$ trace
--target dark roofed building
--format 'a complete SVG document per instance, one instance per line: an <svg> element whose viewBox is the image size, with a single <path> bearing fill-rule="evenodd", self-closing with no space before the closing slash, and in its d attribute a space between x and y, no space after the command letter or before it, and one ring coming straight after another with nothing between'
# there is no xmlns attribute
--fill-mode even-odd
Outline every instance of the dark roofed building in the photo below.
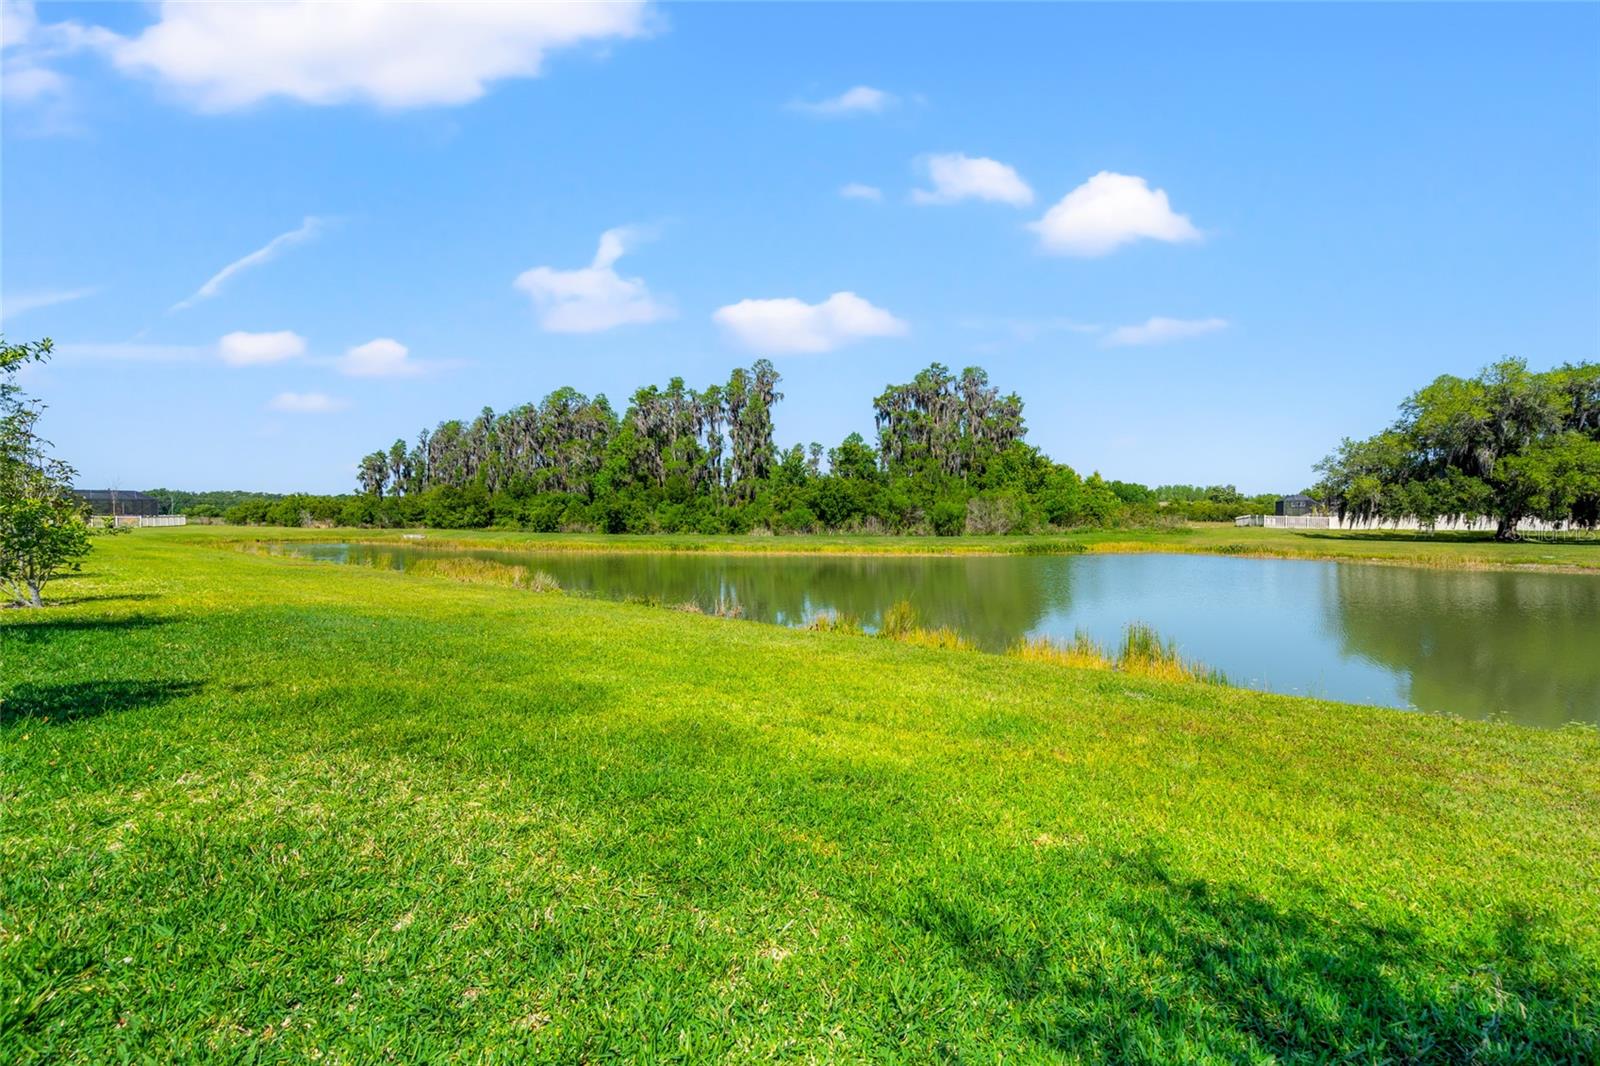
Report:
<svg viewBox="0 0 1600 1066"><path fill-rule="evenodd" d="M1319 506L1318 501L1308 495L1296 494L1280 498L1275 505L1275 514L1281 516L1304 516L1314 514Z"/></svg>
<svg viewBox="0 0 1600 1066"><path fill-rule="evenodd" d="M89 504L93 515L134 516L157 516L160 512L160 501L155 497L141 492L109 489L97 490L74 489L74 494Z"/></svg>

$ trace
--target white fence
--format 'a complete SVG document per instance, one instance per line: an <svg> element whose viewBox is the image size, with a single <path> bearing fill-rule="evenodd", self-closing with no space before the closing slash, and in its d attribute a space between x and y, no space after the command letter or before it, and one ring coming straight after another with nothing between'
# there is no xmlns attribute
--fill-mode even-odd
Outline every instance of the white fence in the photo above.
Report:
<svg viewBox="0 0 1600 1066"><path fill-rule="evenodd" d="M1241 527L1251 526L1270 528L1305 529L1325 529L1351 531L1418 531L1429 530L1437 532L1494 532L1498 523L1487 515L1461 519L1441 517L1429 528L1415 518L1361 521L1353 516L1340 517L1329 515L1285 516L1281 515L1242 515L1235 518L1235 525ZM1524 519L1516 525L1519 532L1530 533L1561 532L1561 526L1536 519Z"/></svg>
<svg viewBox="0 0 1600 1066"><path fill-rule="evenodd" d="M143 516L125 515L114 516L97 516L97 520L113 522L118 526L145 527L166 527L186 525L188 521L187 516L178 515Z"/></svg>

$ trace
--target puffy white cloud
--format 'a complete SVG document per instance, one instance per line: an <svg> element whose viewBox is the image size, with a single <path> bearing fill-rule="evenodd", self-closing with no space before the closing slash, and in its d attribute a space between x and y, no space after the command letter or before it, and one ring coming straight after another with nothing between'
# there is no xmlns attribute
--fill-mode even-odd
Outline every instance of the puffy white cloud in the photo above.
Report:
<svg viewBox="0 0 1600 1066"><path fill-rule="evenodd" d="M232 367L277 363L303 355L306 348L305 339L293 331L257 332L236 331L223 336L218 342L218 353L223 361Z"/></svg>
<svg viewBox="0 0 1600 1066"><path fill-rule="evenodd" d="M1198 240L1202 236L1187 216L1173 212L1165 190L1150 188L1144 178L1102 171L1068 193L1030 228L1037 232L1045 251L1080 257L1100 257L1131 241L1146 239L1174 242Z"/></svg>
<svg viewBox="0 0 1600 1066"><path fill-rule="evenodd" d="M926 205L950 204L969 199L1006 203L1015 206L1026 206L1034 200L1033 190L1011 166L986 157L970 157L960 153L930 154L919 161L919 166L933 187L929 189L914 189L911 194L913 202Z"/></svg>
<svg viewBox="0 0 1600 1066"><path fill-rule="evenodd" d="M856 182L846 184L840 188L839 195L844 198L877 201L882 201L882 191L878 187Z"/></svg>
<svg viewBox="0 0 1600 1066"><path fill-rule="evenodd" d="M284 249L311 239L324 227L324 220L308 215L298 228L279 235L260 248L228 264L211 277L193 294L171 307L168 313L184 310L203 300L209 299L216 295L229 280L243 272L266 263L276 257Z"/></svg>
<svg viewBox="0 0 1600 1066"><path fill-rule="evenodd" d="M623 325L651 323L674 317L671 306L653 297L643 279L621 277L614 268L617 261L645 235L639 230L621 226L602 233L595 257L589 267L563 271L545 266L531 268L515 278L514 287L528 293L538 313L541 327L550 333L593 333Z"/></svg>
<svg viewBox="0 0 1600 1066"><path fill-rule="evenodd" d="M1118 327L1106 335L1103 343L1109 347L1136 346L1159 344L1202 335L1225 329L1228 325L1227 319L1213 318L1185 320L1156 316L1141 324Z"/></svg>
<svg viewBox="0 0 1600 1066"><path fill-rule="evenodd" d="M547 52L584 43L639 36L649 30L648 7L638 0L607 3L510 3L496 2L404 3L379 0L182 3L163 2L158 21L132 38L117 38L108 49L115 64L126 72L151 75L203 111L227 111L277 96L319 105L365 102L388 108L459 104L482 97L491 81L539 76Z"/></svg>
<svg viewBox="0 0 1600 1066"><path fill-rule="evenodd" d="M896 95L873 87L863 85L853 87L835 96L816 101L798 101L791 106L795 109L818 117L843 117L867 114L879 114L896 105L900 101Z"/></svg>
<svg viewBox="0 0 1600 1066"><path fill-rule="evenodd" d="M405 345L391 338L377 338L366 343L350 348L338 362L338 369L347 376L358 377L398 377L413 376L423 371L421 364L408 359L409 349Z"/></svg>
<svg viewBox="0 0 1600 1066"><path fill-rule="evenodd" d="M901 336L908 331L907 323L851 292L837 292L819 304L808 304L796 298L748 299L718 309L712 317L734 341L751 350L769 353L814 353L830 351L843 345L866 338Z"/></svg>
<svg viewBox="0 0 1600 1066"><path fill-rule="evenodd" d="M349 405L346 401L318 392L301 393L293 392L282 392L273 397L267 405L270 410L293 414L322 414L333 413L344 409Z"/></svg>

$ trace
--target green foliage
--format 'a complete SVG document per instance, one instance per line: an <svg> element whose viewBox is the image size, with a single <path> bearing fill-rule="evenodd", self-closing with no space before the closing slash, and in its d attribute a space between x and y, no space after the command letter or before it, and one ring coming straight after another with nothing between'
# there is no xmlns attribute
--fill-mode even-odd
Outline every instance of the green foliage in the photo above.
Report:
<svg viewBox="0 0 1600 1066"><path fill-rule="evenodd" d="M23 394L15 382L15 375L27 363L45 361L53 348L50 340L8 346L0 337L0 585L15 604L37 608L43 606L42 591L54 578L79 569L90 548L86 505L72 493L73 467L48 453L49 442L42 439L36 429L43 405Z"/></svg>
<svg viewBox="0 0 1600 1066"><path fill-rule="evenodd" d="M1442 518L1495 517L1501 539L1514 538L1519 521L1531 517L1593 529L1600 523L1600 492L1595 476L1600 450L1600 364L1570 364L1545 373L1531 372L1522 360L1508 359L1494 364L1468 380L1445 374L1407 399L1393 427L1365 441L1346 440L1317 467L1325 475L1319 488L1341 513L1364 521L1415 518L1427 526Z"/></svg>
<svg viewBox="0 0 1600 1066"><path fill-rule="evenodd" d="M264 494L156 492L180 513L217 514L243 524L405 526L625 533L734 533L899 532L950 536L1149 523L1155 514L1156 494L1143 486L1080 476L1027 444L1020 397L1000 394L980 367L955 374L935 363L904 385L890 385L875 401L877 445L852 432L836 446L778 446L772 433L781 377L769 361L733 370L726 382L695 390L679 378L637 389L620 418L603 395L592 399L567 387L501 414L486 408L471 420L448 420L422 432L412 447L400 439L358 461L358 492L351 497L273 496ZM1200 520L1231 519L1234 511L1190 514Z"/></svg>

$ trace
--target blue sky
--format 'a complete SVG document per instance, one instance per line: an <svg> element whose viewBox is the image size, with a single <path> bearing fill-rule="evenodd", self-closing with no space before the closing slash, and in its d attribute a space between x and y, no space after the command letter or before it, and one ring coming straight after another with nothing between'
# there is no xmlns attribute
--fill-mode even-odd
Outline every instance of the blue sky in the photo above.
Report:
<svg viewBox="0 0 1600 1066"><path fill-rule="evenodd" d="M698 387L766 354L785 377L776 426L781 444L872 433L871 397L932 361L987 367L995 384L1024 396L1031 442L1083 471L1148 482L1232 482L1249 491L1298 490L1339 437L1380 429L1405 394L1441 372L1466 374L1507 353L1542 367L1600 355L1600 6L726 6L360 9L6 4L1 293L8 338L54 337L61 354L27 384L49 403L48 433L91 485L349 491L359 455L441 420L534 400L562 384L608 395L620 410L635 387L679 374Z"/></svg>

